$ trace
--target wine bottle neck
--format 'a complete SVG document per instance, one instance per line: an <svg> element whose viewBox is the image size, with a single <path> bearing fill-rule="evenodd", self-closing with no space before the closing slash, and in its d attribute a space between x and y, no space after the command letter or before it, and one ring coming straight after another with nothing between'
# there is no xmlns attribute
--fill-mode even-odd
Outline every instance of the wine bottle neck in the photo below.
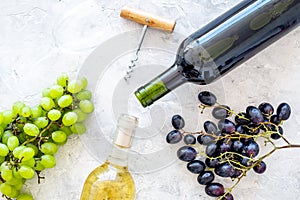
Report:
<svg viewBox="0 0 300 200"><path fill-rule="evenodd" d="M165 71L147 84L139 88L135 93L135 95L143 106L144 107L146 107L152 104L152 103L168 93L172 90L176 88L181 85L187 81L182 75L178 69L177 65L174 64L174 65Z"/></svg>
<svg viewBox="0 0 300 200"><path fill-rule="evenodd" d="M115 144L114 145L109 156L108 155L107 161L111 164L116 165L122 167L127 167L128 165L128 156L129 148L121 147Z"/></svg>

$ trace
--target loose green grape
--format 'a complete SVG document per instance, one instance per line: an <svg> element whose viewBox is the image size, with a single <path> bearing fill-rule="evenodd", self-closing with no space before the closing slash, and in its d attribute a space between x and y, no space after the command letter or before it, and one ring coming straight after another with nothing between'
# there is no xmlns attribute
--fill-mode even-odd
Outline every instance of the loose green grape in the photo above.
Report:
<svg viewBox="0 0 300 200"><path fill-rule="evenodd" d="M63 119L62 118L63 125L67 126L71 126L71 125L75 124L78 118L79 117L75 114L77 113L71 112L67 112L69 113L64 114Z"/></svg>
<svg viewBox="0 0 300 200"><path fill-rule="evenodd" d="M94 108L94 106L92 102L88 100L83 100L79 102L79 106L82 111L86 113L90 113L93 112Z"/></svg>
<svg viewBox="0 0 300 200"><path fill-rule="evenodd" d="M54 155L57 151L58 150L58 146L54 143L50 142L45 142L47 143L42 144L40 150L42 153L47 154Z"/></svg>
<svg viewBox="0 0 300 200"><path fill-rule="evenodd" d="M50 89L50 97L53 99L57 98L63 95L64 91L63 87L59 85L53 85Z"/></svg>
<svg viewBox="0 0 300 200"><path fill-rule="evenodd" d="M77 95L76 93L76 98L79 100L90 100L92 96L92 93L88 90L82 90L84 91L80 91Z"/></svg>
<svg viewBox="0 0 300 200"><path fill-rule="evenodd" d="M11 130L7 130L3 133L2 138L2 143L7 144L7 142L9 137L13 136L12 131Z"/></svg>
<svg viewBox="0 0 300 200"><path fill-rule="evenodd" d="M1 171L1 177L6 181L10 181L13 177L13 173L11 169L7 168L3 168Z"/></svg>
<svg viewBox="0 0 300 200"><path fill-rule="evenodd" d="M46 168L39 162L41 161L37 160L35 166L34 165L34 170L38 171L42 171Z"/></svg>
<svg viewBox="0 0 300 200"><path fill-rule="evenodd" d="M18 147L20 143L19 144L19 140L18 137L13 135L14 136L11 136L9 137L7 143L7 147L10 148L8 149L12 151L17 147Z"/></svg>
<svg viewBox="0 0 300 200"><path fill-rule="evenodd" d="M46 127L49 123L49 119L48 121L47 117L39 117L35 119L33 123L39 128L41 129Z"/></svg>
<svg viewBox="0 0 300 200"><path fill-rule="evenodd" d="M56 164L56 160L54 156L46 154L46 155L41 156L41 158L40 163L46 168L51 168L55 166Z"/></svg>
<svg viewBox="0 0 300 200"><path fill-rule="evenodd" d="M27 161L34 157L35 153L35 152L32 148L28 147L25 147L19 154L18 159L19 159L23 161Z"/></svg>
<svg viewBox="0 0 300 200"><path fill-rule="evenodd" d="M84 124L82 123L75 123L74 125L70 126L71 131L74 133L78 134L82 134L86 132L86 128Z"/></svg>
<svg viewBox="0 0 300 200"><path fill-rule="evenodd" d="M31 167L24 165L23 165L19 168L18 172L20 175L21 176L26 179L30 179L34 177L35 172L34 171Z"/></svg>
<svg viewBox="0 0 300 200"><path fill-rule="evenodd" d="M83 86L81 81L75 80L74 81L70 81L67 88L68 91L73 94L77 93L82 90Z"/></svg>
<svg viewBox="0 0 300 200"><path fill-rule="evenodd" d="M31 108L28 106L24 106L21 111L20 115L24 117L30 117L32 113Z"/></svg>
<svg viewBox="0 0 300 200"><path fill-rule="evenodd" d="M73 99L71 95L65 95L61 96L58 100L58 105L62 108L63 108L67 107L71 105L73 101Z"/></svg>
<svg viewBox="0 0 300 200"><path fill-rule="evenodd" d="M25 148L25 146L20 146L16 147L13 151L13 156L17 158L19 158L21 153Z"/></svg>
<svg viewBox="0 0 300 200"><path fill-rule="evenodd" d="M81 80L83 90L84 88L85 90L88 84L88 81L86 77L82 77Z"/></svg>
<svg viewBox="0 0 300 200"><path fill-rule="evenodd" d="M42 97L51 97L50 94L50 88L46 88L42 90Z"/></svg>
<svg viewBox="0 0 300 200"><path fill-rule="evenodd" d="M67 140L67 136L65 132L61 131L56 131L51 134L52 136L52 140L57 143L63 143Z"/></svg>
<svg viewBox="0 0 300 200"><path fill-rule="evenodd" d="M12 188L14 187L6 183L2 183L0 186L0 190L2 194L9 196L11 195L13 189Z"/></svg>
<svg viewBox="0 0 300 200"><path fill-rule="evenodd" d="M35 165L35 160L36 159L32 158L26 161L22 160L23 161L19 164L20 166L25 165L33 168Z"/></svg>
<svg viewBox="0 0 300 200"><path fill-rule="evenodd" d="M69 129L71 128L67 126L63 126L58 130L65 132L67 136L71 135L73 132Z"/></svg>
<svg viewBox="0 0 300 200"><path fill-rule="evenodd" d="M53 109L49 111L47 115L50 120L53 121L54 121L58 120L61 116L61 112L59 110Z"/></svg>
<svg viewBox="0 0 300 200"><path fill-rule="evenodd" d="M25 124L23 129L26 134L32 136L37 136L39 133L40 132L38 127L34 124L28 123Z"/></svg>
<svg viewBox="0 0 300 200"><path fill-rule="evenodd" d="M61 75L57 77L57 81L56 81L58 85L63 86L61 87L65 87L66 86L69 79L68 75L64 73L61 74Z"/></svg>
<svg viewBox="0 0 300 200"><path fill-rule="evenodd" d="M3 113L1 111L0 113L0 124L2 124L4 119Z"/></svg>
<svg viewBox="0 0 300 200"><path fill-rule="evenodd" d="M25 107L25 104L24 103L20 101L17 101L13 103L12 110L13 114L16 115L21 113L23 107Z"/></svg>
<svg viewBox="0 0 300 200"><path fill-rule="evenodd" d="M31 109L33 119L34 118L40 117L42 114L42 110L41 106L36 106L32 108Z"/></svg>
<svg viewBox="0 0 300 200"><path fill-rule="evenodd" d="M34 155L37 155L39 151L38 147L35 145L31 143L26 144L26 147L29 147L33 149L35 153Z"/></svg>
<svg viewBox="0 0 300 200"><path fill-rule="evenodd" d="M41 107L45 110L48 111L52 109L55 105L54 101L50 98L48 97L43 97L40 102Z"/></svg>
<svg viewBox="0 0 300 200"><path fill-rule="evenodd" d="M77 116L78 117L77 122L82 122L86 119L87 115L88 114L84 113L81 109L77 109L73 110L74 114L75 112Z"/></svg>
<svg viewBox="0 0 300 200"><path fill-rule="evenodd" d="M14 120L15 114L10 110L5 110L7 111L3 111L2 115L3 113L3 122L4 124L8 124L12 122Z"/></svg>
<svg viewBox="0 0 300 200"><path fill-rule="evenodd" d="M9 150L8 148L5 144L1 143L0 143L0 156L7 156L9 152Z"/></svg>

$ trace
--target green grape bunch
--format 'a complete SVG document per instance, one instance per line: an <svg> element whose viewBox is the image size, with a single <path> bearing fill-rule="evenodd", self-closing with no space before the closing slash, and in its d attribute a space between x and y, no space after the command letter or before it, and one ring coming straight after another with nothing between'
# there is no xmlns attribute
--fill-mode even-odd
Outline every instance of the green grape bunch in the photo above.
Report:
<svg viewBox="0 0 300 200"><path fill-rule="evenodd" d="M10 110L6 110L0 113L0 191L3 197L9 200L15 199L18 200L34 200L33 195L22 192L22 188L27 179L31 179L37 176L38 183L45 177L41 176L41 172L45 169L55 167L56 163L55 154L58 150L60 145L66 144L69 135L74 134L83 134L86 130L84 123L88 115L94 110L94 106L91 100L93 94L87 88L88 82L86 78L82 78L77 80L69 80L68 74L61 74L57 79L56 84L42 91L42 97L39 105L31 107L20 101L15 102Z"/></svg>

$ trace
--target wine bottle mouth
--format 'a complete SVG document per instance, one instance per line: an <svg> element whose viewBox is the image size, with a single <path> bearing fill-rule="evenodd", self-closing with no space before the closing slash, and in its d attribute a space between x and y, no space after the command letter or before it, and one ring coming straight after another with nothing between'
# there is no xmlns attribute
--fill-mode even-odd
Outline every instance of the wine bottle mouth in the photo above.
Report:
<svg viewBox="0 0 300 200"><path fill-rule="evenodd" d="M154 102L150 99L146 99L145 97L149 96L148 95L146 89L143 87L140 88L134 93L136 97L141 104L144 108L152 104Z"/></svg>

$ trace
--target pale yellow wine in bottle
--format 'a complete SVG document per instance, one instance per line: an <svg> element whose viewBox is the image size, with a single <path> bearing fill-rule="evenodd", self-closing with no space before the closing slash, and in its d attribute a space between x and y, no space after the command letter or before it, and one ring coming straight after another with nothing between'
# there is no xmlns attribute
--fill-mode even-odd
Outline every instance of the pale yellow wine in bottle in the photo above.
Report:
<svg viewBox="0 0 300 200"><path fill-rule="evenodd" d="M113 148L105 163L92 171L87 178L85 182L81 196L81 200L134 200L136 191L134 181L128 169L128 151L131 146L132 138L134 134L137 124L137 120L135 117L127 115L121 115L118 121L118 126L116 131L116 135Z"/></svg>

